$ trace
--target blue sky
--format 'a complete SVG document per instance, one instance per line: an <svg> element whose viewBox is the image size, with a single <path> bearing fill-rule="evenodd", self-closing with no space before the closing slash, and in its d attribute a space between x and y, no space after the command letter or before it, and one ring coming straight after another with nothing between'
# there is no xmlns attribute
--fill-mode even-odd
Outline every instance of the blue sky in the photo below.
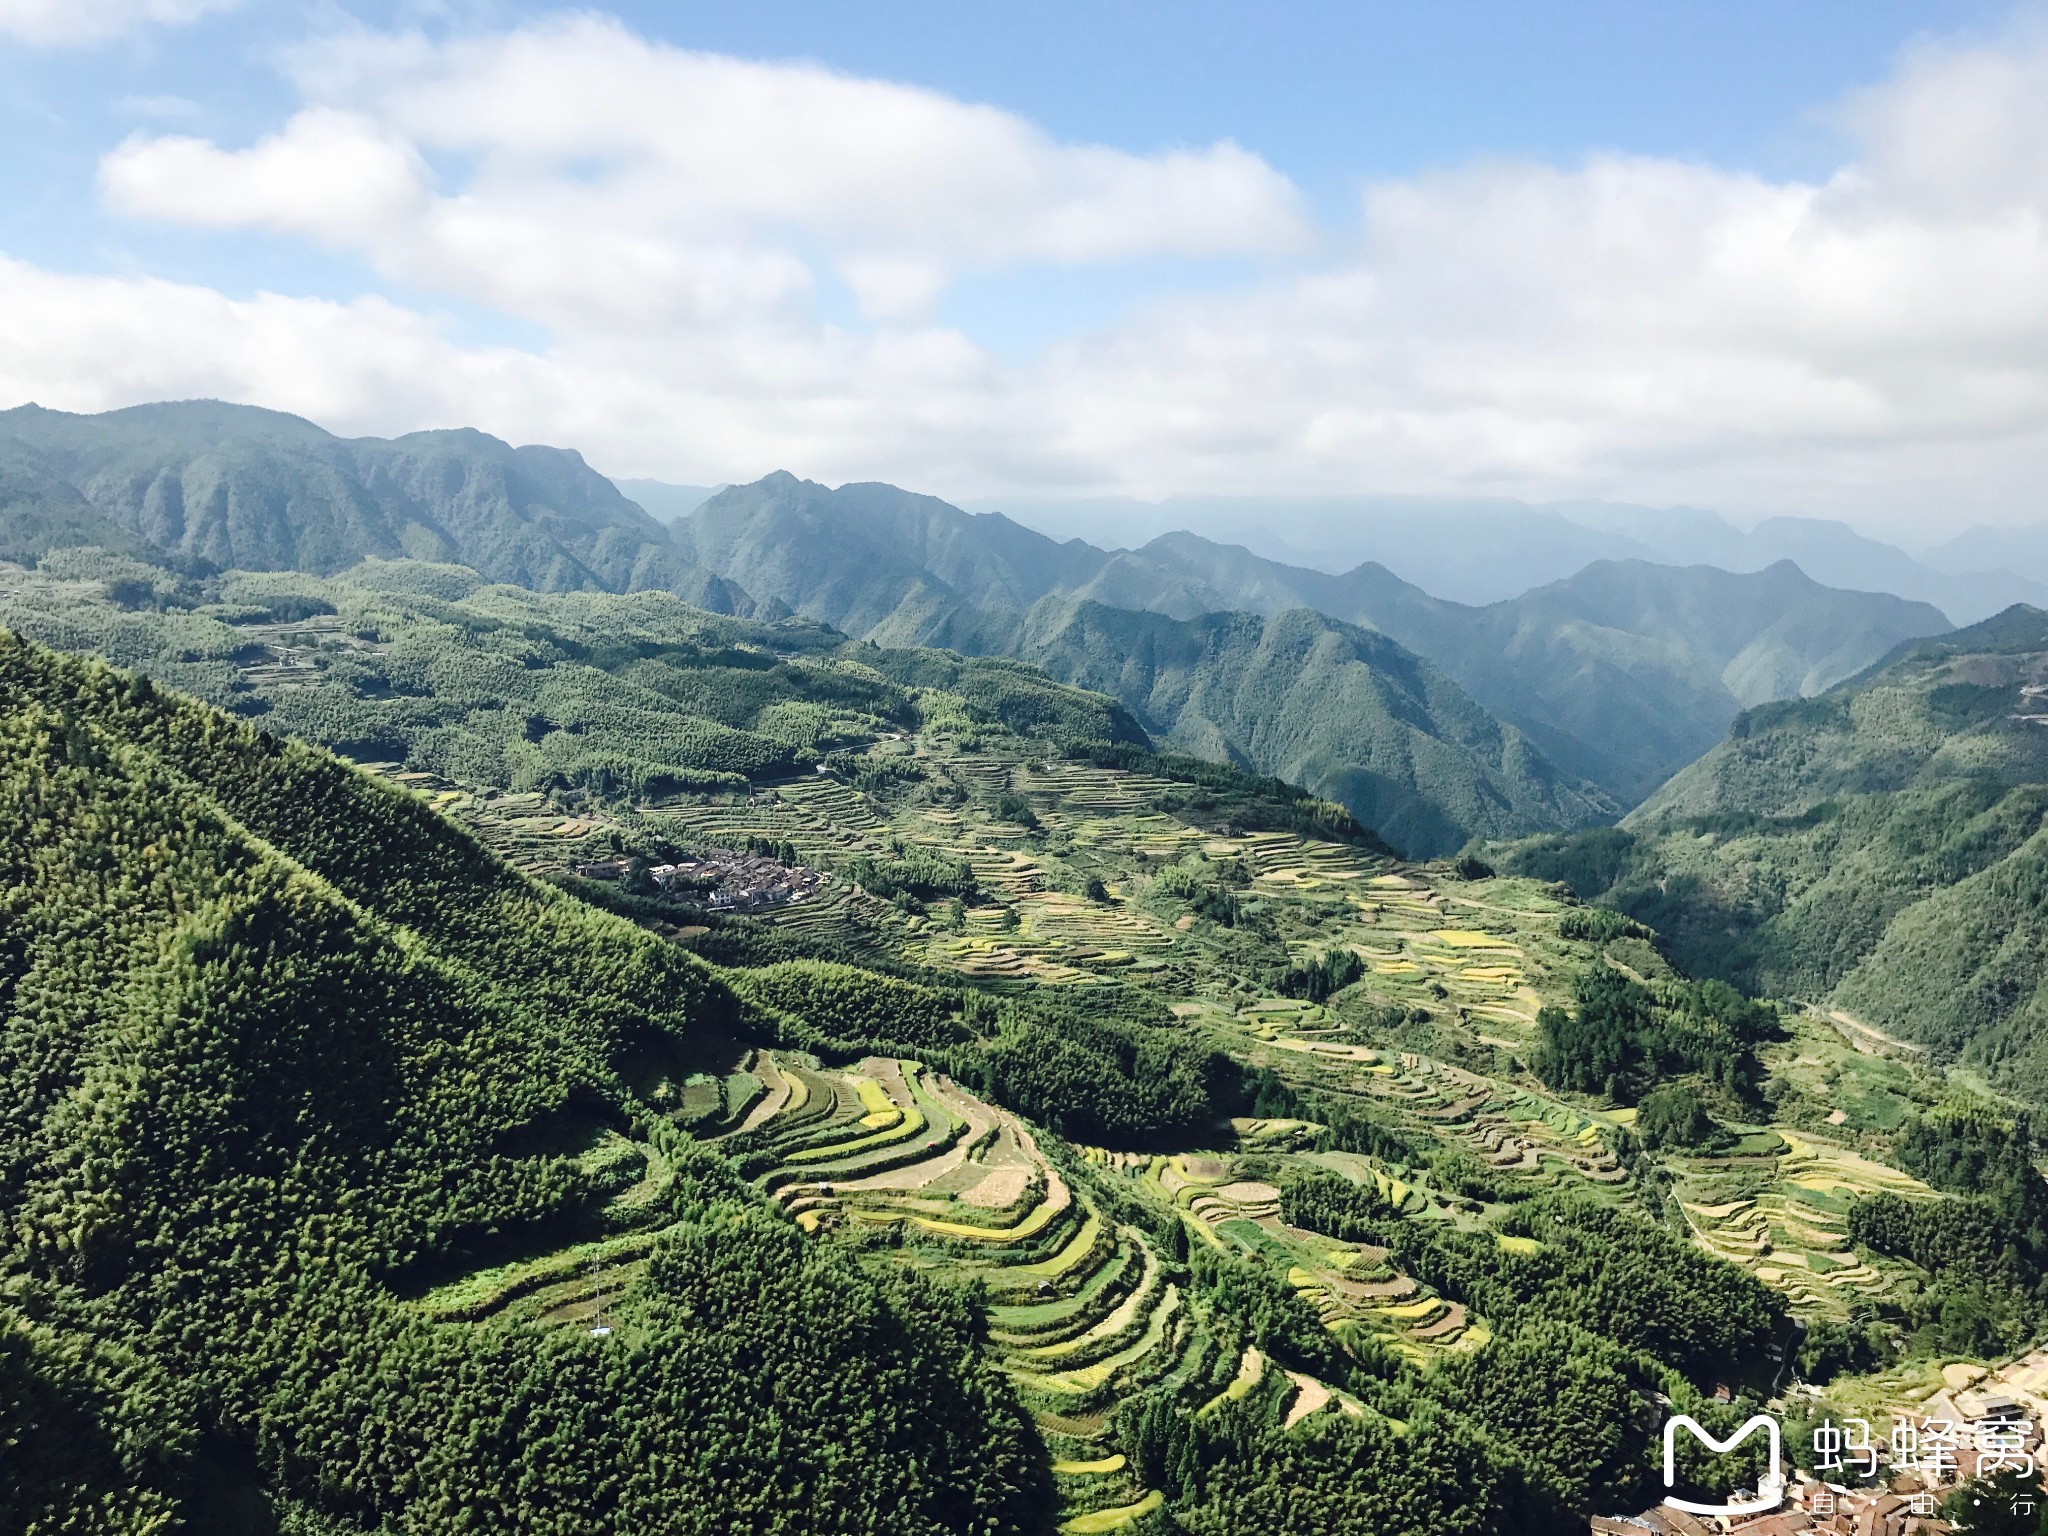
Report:
<svg viewBox="0 0 2048 1536"><path fill-rule="evenodd" d="M1873 525L2033 518L2048 412L2041 255L2042 13L1974 3L1266 5L695 4L604 7L217 5L181 0L0 0L0 395L92 409L162 393L222 393L299 410L349 432L473 422L506 435L578 443L617 472L721 480L782 464L826 479L872 474L952 494L1441 493L1628 497L1846 515Z"/></svg>

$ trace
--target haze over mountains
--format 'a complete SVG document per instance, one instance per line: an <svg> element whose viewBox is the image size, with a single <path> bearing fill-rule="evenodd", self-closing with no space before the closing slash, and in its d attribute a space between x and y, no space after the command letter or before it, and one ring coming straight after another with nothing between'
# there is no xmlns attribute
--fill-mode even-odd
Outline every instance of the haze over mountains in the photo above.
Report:
<svg viewBox="0 0 2048 1536"><path fill-rule="evenodd" d="M1940 610L1885 594L1833 591L1785 563L1751 575L1601 560L1563 581L1484 608L1441 601L1371 562L1341 575L1281 563L1186 533L1166 534L1136 551L1107 551L1074 539L1058 543L999 514L967 514L942 501L875 484L828 489L783 473L718 493L675 527L689 556L754 595L772 594L803 615L884 644L921 644L1022 655L1069 681L1123 677L1047 641L1074 600L1160 614L1192 626L1201 616L1229 612L1266 616L1311 609L1311 627L1355 647L1356 626L1368 626L1420 656L1529 741L1554 769L1593 786L1566 802L1632 804L1716 741L1746 705L1821 690L1869 664L1901 641L1949 628ZM1150 676L1101 682L1159 731L1194 750L1253 750L1205 712L1189 722L1150 699ZM1193 629L1144 625L1146 642L1198 650ZM1302 761L1328 760L1320 747Z"/></svg>
<svg viewBox="0 0 2048 1536"><path fill-rule="evenodd" d="M297 417L215 402L178 402L81 417L28 406L0 414L0 556L26 560L65 544L100 544L168 563L332 573L369 558L409 557L467 564L489 579L542 591L666 589L707 610L769 620L796 613L863 640L1017 658L1120 700L1158 741L1288 778L1334 799L1414 853L1447 853L1473 837L1500 838L1611 821L1716 742L1745 706L1823 691L1907 641L1949 628L1939 607L1886 592L1837 590L1783 560L1747 571L1660 564L1640 556L1703 547L1738 565L1796 538L1830 570L1860 559L1929 590L1990 590L1980 578L1937 574L1833 524L1737 531L1712 515L1578 507L1572 515L1494 505L1358 522L1347 537L1401 536L1409 551L1468 550L1462 591L1485 560L1535 573L1575 560L1558 578L1481 606L1444 599L1371 560L1336 573L1175 530L1135 550L1110 550L877 482L830 489L785 473L716 491L629 481L637 502L567 449L513 447L473 430L344 441Z"/></svg>
<svg viewBox="0 0 2048 1536"><path fill-rule="evenodd" d="M1885 592L1935 604L1955 623L1973 622L2018 602L2048 601L2048 528L1975 529L1917 557L1835 520L1798 517L1768 517L1746 531L1716 512L1585 500L1535 504L1504 498L1374 496L1354 498L1169 498L1156 504L1127 499L973 501L972 511L1000 510L1056 537L1081 532L1097 538L1105 528L1139 541L1182 530L1245 546L1274 560L1334 573L1377 562L1439 597L1471 604L1489 604L1570 575L1598 559L1638 559L1676 565L1706 564L1743 574L1789 559L1822 585Z"/></svg>

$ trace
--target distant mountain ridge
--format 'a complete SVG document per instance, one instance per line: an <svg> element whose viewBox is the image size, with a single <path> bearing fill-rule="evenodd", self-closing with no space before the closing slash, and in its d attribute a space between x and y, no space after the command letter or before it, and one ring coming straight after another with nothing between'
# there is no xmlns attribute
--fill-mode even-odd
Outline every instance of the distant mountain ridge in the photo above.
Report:
<svg viewBox="0 0 2048 1536"><path fill-rule="evenodd" d="M1828 590L1787 565L1746 576L1607 560L1504 602L1478 607L1440 600L1370 561L1336 575L1176 531L1133 551L1052 539L1014 520L873 482L829 489L784 473L716 491L629 481L670 517L657 518L569 450L516 446L468 429L346 440L286 414L199 400L81 416L28 407L0 413L0 558L32 559L65 545L96 544L169 565L335 573L368 558L445 560L538 592L666 590L710 611L771 620L795 613L876 643L1015 657L1113 693L1156 737L1201 754L1301 780L1422 854L1448 852L1470 837L1506 837L1612 819L1713 743L1744 705L1827 687L1907 639L1946 627L1938 610L1886 596ZM1579 527L1583 551L1640 542ZM1556 516L1532 524L1539 545Z"/></svg>
<svg viewBox="0 0 2048 1536"><path fill-rule="evenodd" d="M1108 526L1140 531L1136 538L1188 530L1213 541L1244 546L1271 560L1333 574L1375 563L1444 600L1488 605L1571 576L1598 560L1640 560L1679 566L1712 565L1741 575L1790 559L1821 585L1933 603L1951 622L1973 623L2017 602L2048 605L2048 530L1978 529L1918 558L1834 519L1771 516L1746 530L1713 511L1584 500L1532 503L1506 498L1389 495L1354 497L1174 497L1155 504L1125 498L1061 501L1014 499L972 503L976 511L1002 510L1051 536Z"/></svg>
<svg viewBox="0 0 2048 1536"><path fill-rule="evenodd" d="M1744 713L1723 743L1675 777L1617 827L1501 848L1493 857L1518 872L1570 881L1585 898L1605 900L1658 929L1680 963L1758 991L1839 1007L1858 1021L1977 1065L2000 1086L2048 1103L2048 707L2048 612L2018 606L1976 626L1905 645L1880 664L1815 698L1769 704Z"/></svg>
<svg viewBox="0 0 2048 1536"><path fill-rule="evenodd" d="M1655 509L1591 503L1565 503L1558 510L1593 526L1612 529L1652 549L1654 558L1676 564L1711 564L1733 572L1751 572L1788 559L1822 584L1856 591L1886 593L1933 604L1955 623L1972 624L2020 603L2048 606L2048 562L2030 572L2011 561L1996 543L1971 543L1968 536L1922 558L1858 532L1844 522L1820 518L1767 517L1745 532L1714 513L1691 509Z"/></svg>
<svg viewBox="0 0 2048 1536"><path fill-rule="evenodd" d="M1619 815L1622 804L1575 774L1559 770L1516 729L1503 727L1441 670L1391 639L1298 603L1273 602L1264 613L1184 599L1167 608L1158 590L1143 607L1094 596L1119 581L1188 582L1130 552L1109 553L1076 539L1059 544L998 514L969 514L941 500L874 483L827 487L779 473L717 494L677 527L677 543L690 559L807 617L876 643L1016 656L1067 682L1109 693L1135 712L1150 733L1187 751L1280 775L1335 800L1410 853L1441 855L1495 828L1587 825Z"/></svg>
<svg viewBox="0 0 2048 1536"><path fill-rule="evenodd" d="M1032 605L1011 650L1062 681L1119 698L1157 735L1196 755L1257 767L1338 802L1397 846L1428 855L1448 854L1492 827L1536 822L1566 828L1609 821L1621 807L1596 787L1554 764L1522 733L1498 720L1434 665L1380 633L1297 606L1271 615L1218 611L1187 620L1056 595Z"/></svg>
<svg viewBox="0 0 2048 1536"><path fill-rule="evenodd" d="M513 446L471 429L413 433L397 439L341 439L296 416L219 401L157 403L87 417L26 406L0 413L0 557L33 555L57 542L100 542L222 568L332 573L368 558L406 557L466 564L489 579L546 591L663 589L717 612L751 612L747 595L679 560L665 529L571 450Z"/></svg>
<svg viewBox="0 0 2048 1536"><path fill-rule="evenodd" d="M1744 706L1829 687L1906 640L1949 627L1938 609L1885 595L1830 590L1786 563L1752 575L1600 561L1565 580L1483 608L1439 600L1371 562L1339 575L1275 561L1186 532L1164 534L1137 550L1104 550L1077 539L1058 542L997 513L967 513L940 500L870 483L831 489L782 473L719 493L676 527L688 555L754 593L776 596L806 616L878 642L1033 655L1026 636L1047 630L1032 606L1056 597L1164 615L1188 623L1224 611L1269 616L1304 608L1349 625L1368 625L1426 658L1567 773L1600 787L1593 799L1629 806L1715 743ZM1058 676L1101 675L1062 647L1042 659ZM1151 705L1157 732L1190 743L1193 737ZM1117 696L1142 713L1148 704L1128 691Z"/></svg>

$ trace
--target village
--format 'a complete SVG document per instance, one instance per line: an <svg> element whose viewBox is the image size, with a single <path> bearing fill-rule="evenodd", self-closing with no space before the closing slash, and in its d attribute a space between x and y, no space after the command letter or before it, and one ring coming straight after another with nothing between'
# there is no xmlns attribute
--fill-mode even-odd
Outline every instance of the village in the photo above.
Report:
<svg viewBox="0 0 2048 1536"><path fill-rule="evenodd" d="M752 852L709 846L695 856L648 866L626 857L572 866L572 872L581 878L627 883L640 868L655 890L708 911L745 913L786 905L815 895L823 880L820 870Z"/></svg>
<svg viewBox="0 0 2048 1536"><path fill-rule="evenodd" d="M1943 1367L1941 1387L1885 1426L1854 1418L1824 1419L1814 1428L1811 1445L1783 1447L1785 1463L1798 1462L1776 1507L1752 1513L1702 1513L1663 1504L1639 1516L1593 1518L1595 1536L1799 1536L1932 1536L1953 1530L1943 1508L1962 1485L1997 1476L2001 1491L1977 1496L2010 1500L2011 1529L2048 1508L2041 1426L2048 1420L2048 1349L2038 1349L2018 1360L1992 1370L1959 1362Z"/></svg>

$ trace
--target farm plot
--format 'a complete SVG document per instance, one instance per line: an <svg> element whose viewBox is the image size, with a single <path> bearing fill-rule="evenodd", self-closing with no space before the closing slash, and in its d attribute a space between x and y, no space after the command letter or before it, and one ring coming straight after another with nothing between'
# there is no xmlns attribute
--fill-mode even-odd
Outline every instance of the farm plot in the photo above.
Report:
<svg viewBox="0 0 2048 1536"><path fill-rule="evenodd" d="M895 1237L886 1258L952 1284L975 1284L986 1298L991 1347L1047 1439L1062 1500L1061 1530L1116 1530L1159 1499L1138 1483L1108 1434L1113 1411L1132 1392L1161 1385L1199 1404L1223 1389L1238 1361L1221 1359L1172 1265L1149 1232L1116 1220L1089 1180L1133 1161L1107 1152L1066 1164L1047 1155L1030 1127L915 1063L873 1057L836 1072L779 1052L755 1069L793 1090L720 1142L807 1231L883 1231ZM1284 1381L1273 1411L1284 1415L1305 1392L1321 1392L1311 1405L1342 1407L1326 1388ZM1268 1210L1272 1202L1255 1189L1223 1189L1215 1197L1248 1211Z"/></svg>
<svg viewBox="0 0 2048 1536"><path fill-rule="evenodd" d="M1742 1144L1724 1155L1677 1160L1681 1175L1675 1193L1696 1241L1715 1254L1748 1268L1761 1280L1786 1294L1803 1315L1841 1317L1895 1293L1901 1274L1891 1263L1875 1266L1859 1258L1847 1236L1848 1208L1856 1198L1887 1192L1911 1198L1935 1198L1933 1190L1909 1176L1840 1147L1786 1131L1769 1134L1778 1151L1762 1157Z"/></svg>
<svg viewBox="0 0 2048 1536"><path fill-rule="evenodd" d="M1240 1253L1269 1267L1314 1306L1326 1326L1349 1345L1365 1334L1376 1335L1419 1364L1433 1351L1475 1346L1485 1338L1459 1304L1443 1299L1397 1268L1385 1248L1341 1241L1288 1224L1281 1218L1279 1189L1268 1183L1238 1176L1233 1157L1190 1154L1150 1159L1142 1169L1126 1164L1126 1171L1152 1200L1171 1205L1198 1239L1219 1250ZM1327 1153L1313 1157L1318 1164L1375 1187L1396 1213L1420 1217L1429 1202L1416 1190L1359 1154ZM1253 1127L1254 1138L1286 1129L1276 1124Z"/></svg>

